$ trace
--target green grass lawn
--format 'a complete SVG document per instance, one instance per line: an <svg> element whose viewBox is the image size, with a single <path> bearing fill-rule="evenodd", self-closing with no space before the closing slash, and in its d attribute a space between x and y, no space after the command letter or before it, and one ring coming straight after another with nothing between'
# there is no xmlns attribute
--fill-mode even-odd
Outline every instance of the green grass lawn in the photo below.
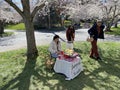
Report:
<svg viewBox="0 0 120 90"><path fill-rule="evenodd" d="M26 58L25 54L26 50L22 49L23 50L4 52L5 53L0 53L0 90L119 90L120 88L120 43L114 42L100 42L98 43L100 54L103 60L104 61L99 61L99 62L89 58L90 43L86 42L78 42L74 44L75 50L75 51L79 53L82 57L83 58L82 61L84 67L84 71L80 73L77 77L70 81L66 81L64 75L55 73L54 71L46 69L45 64L45 62L48 58L48 50L47 52L48 46L44 46L38 47L39 53L39 55L36 63L24 63L26 62ZM65 47L65 43L63 46Z"/></svg>
<svg viewBox="0 0 120 90"><path fill-rule="evenodd" d="M17 30L25 30L25 28L24 23L18 23L20 24L12 25L8 25L4 28L6 29Z"/></svg>
<svg viewBox="0 0 120 90"><path fill-rule="evenodd" d="M120 26L119 24L118 28L113 27L111 28L112 32L106 32L106 34L117 35L119 35L120 37Z"/></svg>

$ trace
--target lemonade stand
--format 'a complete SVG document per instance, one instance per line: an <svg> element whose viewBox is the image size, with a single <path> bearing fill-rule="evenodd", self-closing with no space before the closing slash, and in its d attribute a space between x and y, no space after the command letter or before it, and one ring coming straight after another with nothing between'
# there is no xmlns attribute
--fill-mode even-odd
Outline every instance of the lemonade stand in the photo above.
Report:
<svg viewBox="0 0 120 90"><path fill-rule="evenodd" d="M56 60L54 67L54 71L57 73L61 73L65 75L66 76L66 80L70 80L74 78L79 75L82 70L83 72L83 66L82 65L81 58L80 58L78 53L76 51L75 53L71 44L71 48L69 44L69 47L67 46L66 50L61 52L59 56Z"/></svg>

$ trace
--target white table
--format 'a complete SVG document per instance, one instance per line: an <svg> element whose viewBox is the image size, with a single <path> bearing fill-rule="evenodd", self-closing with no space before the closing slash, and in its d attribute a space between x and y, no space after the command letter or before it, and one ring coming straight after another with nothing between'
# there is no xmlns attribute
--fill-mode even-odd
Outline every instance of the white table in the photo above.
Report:
<svg viewBox="0 0 120 90"><path fill-rule="evenodd" d="M57 73L61 73L65 75L67 77L66 80L70 80L74 78L79 75L82 70L83 72L83 68L82 63L80 57L77 56L76 59L75 57L73 61L68 61L63 59L59 60L61 59L57 58L54 66L54 71Z"/></svg>

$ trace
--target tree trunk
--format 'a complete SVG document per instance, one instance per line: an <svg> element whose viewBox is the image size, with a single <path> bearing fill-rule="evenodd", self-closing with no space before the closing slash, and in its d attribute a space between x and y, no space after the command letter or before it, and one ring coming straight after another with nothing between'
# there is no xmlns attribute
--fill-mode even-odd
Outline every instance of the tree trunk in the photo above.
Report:
<svg viewBox="0 0 120 90"><path fill-rule="evenodd" d="M38 55L38 51L36 45L34 31L33 21L32 16L30 10L30 6L29 2L30 4L29 0L21 0L23 8L23 11L22 16L25 24L26 32L27 47L27 61L31 61L30 62L34 60L36 60L36 59Z"/></svg>
<svg viewBox="0 0 120 90"><path fill-rule="evenodd" d="M4 32L4 22L0 20L0 34L3 34Z"/></svg>
<svg viewBox="0 0 120 90"><path fill-rule="evenodd" d="M27 17L23 19L25 20L24 21L26 29L26 33L27 45L27 61L30 61L36 59L36 58L38 55L38 51L36 45L34 32L33 21L32 23L31 18Z"/></svg>
<svg viewBox="0 0 120 90"><path fill-rule="evenodd" d="M51 23L50 12L48 15L48 29L51 29Z"/></svg>
<svg viewBox="0 0 120 90"><path fill-rule="evenodd" d="M111 23L107 22L106 26L106 30L104 31L108 31L108 32L112 30L110 30L111 28Z"/></svg>
<svg viewBox="0 0 120 90"><path fill-rule="evenodd" d="M119 27L118 26L117 22L116 24L115 22L115 28Z"/></svg>
<svg viewBox="0 0 120 90"><path fill-rule="evenodd" d="M105 32L106 31L111 31L110 28L109 24L108 26L107 24Z"/></svg>

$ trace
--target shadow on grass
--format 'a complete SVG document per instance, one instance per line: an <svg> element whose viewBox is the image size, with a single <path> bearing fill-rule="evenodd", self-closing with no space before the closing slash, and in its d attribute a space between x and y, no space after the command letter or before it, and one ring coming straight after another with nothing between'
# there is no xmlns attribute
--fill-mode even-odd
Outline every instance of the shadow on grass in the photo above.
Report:
<svg viewBox="0 0 120 90"><path fill-rule="evenodd" d="M23 73L21 73L15 78L10 81L0 89L1 90L13 90L14 88L18 88L18 90L29 90L31 76L33 75L35 71L34 68L36 63L36 59L34 59L34 60L30 62L26 62L25 66L22 72Z"/></svg>
<svg viewBox="0 0 120 90"><path fill-rule="evenodd" d="M120 74L119 73L120 73L120 68L117 67L117 65L120 65L120 61L119 60L118 61L114 61L112 58L109 57L109 58L108 57L103 57L103 59L104 59L103 61L99 61L99 63L101 66L100 70L97 70L101 72L103 71L103 72L105 71L108 74L112 76L116 76L117 77L120 78ZM106 60L104 61L104 60Z"/></svg>
<svg viewBox="0 0 120 90"><path fill-rule="evenodd" d="M120 60L119 59L120 58L120 55L113 56L109 50L108 52L106 51L106 52L103 52L102 49L99 48L100 51L100 54L102 58L102 61L99 61L99 63L101 65L101 70L100 71L104 71L107 72L109 74L117 77L120 78L120 74L119 73L120 73L120 68L118 66L120 66ZM107 53L107 55L106 56L104 56L104 53ZM114 52L115 53L115 52ZM114 55L115 55L115 54Z"/></svg>
<svg viewBox="0 0 120 90"><path fill-rule="evenodd" d="M35 75L37 78L38 82L43 84L43 86L36 89L35 88L35 90L39 89L37 90L82 90L86 85L93 88L97 90L98 88L95 87L95 83L93 81L89 76L90 75L87 75L83 72L79 73L81 74L79 75L75 78L73 80L67 81L66 82L65 77L64 75L59 73L55 73L51 70L50 72L50 70L46 70L46 73L43 71L39 69L38 72L42 72L40 73L41 74L37 73ZM45 89L44 87L48 87L50 89ZM52 73L52 76L48 75L51 73ZM58 82L53 82L56 81ZM41 66L40 68L42 68Z"/></svg>
<svg viewBox="0 0 120 90"><path fill-rule="evenodd" d="M112 75L116 76L120 78L120 73L119 75L120 71L120 68L117 66L120 66L120 54L115 55L117 54L112 54L109 50L108 52L106 51L108 55L104 56L104 54L105 52L101 50L103 49L98 49L100 50L100 54L103 59L101 62L98 63L100 64L102 69L111 75ZM114 53L115 53L115 52L114 51Z"/></svg>
<svg viewBox="0 0 120 90"><path fill-rule="evenodd" d="M84 56L82 56L83 58L83 62L85 65L84 71L80 73L77 77L72 80L68 81L65 80L65 76L60 74L55 73L53 70L50 70L46 69L44 64L46 59L44 55L43 59L42 57L44 53L40 53L41 57L38 58L41 58L41 61L37 61L37 63L36 62L36 60L33 62L32 63L26 62L25 66L22 72L15 78L10 81L0 89L3 90L9 90L18 88L16 89L20 90L84 90L82 89L91 90L98 90L102 88L104 89L102 90L114 90L115 86L117 89L115 90L119 89L120 86L116 87L116 80L112 81L109 76L115 76L119 78L120 78L119 72L120 72L118 67L115 65L118 64L119 66L120 62L117 58L115 58L111 57L111 54L108 54L108 57L106 57L103 55L102 54L104 53L101 53L102 56L104 60L100 62L97 62L101 65L99 66L96 65L96 61L88 58L87 55L88 53L85 52ZM75 51L79 53L83 53L84 52L80 49L75 48ZM106 75L108 76L103 76L99 74L101 73ZM107 85L111 82L113 84L109 85ZM38 63L40 65L36 65ZM102 50L100 51L103 52ZM32 89L31 87L32 85ZM45 53L45 50L44 51Z"/></svg>
<svg viewBox="0 0 120 90"><path fill-rule="evenodd" d="M120 80L120 73L119 75L120 71L120 68L117 67L117 65L120 65L120 61L114 61L114 59L110 57L109 58L105 57L103 57L103 61L98 61L98 62L100 65L100 67L96 69L92 72L92 76L93 74L94 78L98 78L96 79L102 81L98 83L99 87L104 88L106 90L119 90L120 86L119 84L120 82L119 78ZM96 83L97 85L97 82Z"/></svg>
<svg viewBox="0 0 120 90"><path fill-rule="evenodd" d="M50 70L46 69L44 63L43 65L45 58L44 60L45 56L42 61L41 60L42 65L36 66L36 60L34 60L34 61L30 63L31 62L26 62L25 66L22 72L23 73L21 73L15 78L11 80L5 85L0 89L3 90L17 90L15 89L20 90L82 90L86 85L90 87L94 88L97 90L96 86L95 88L95 84L93 81L90 77L90 76L85 74L85 72L81 72L77 77L72 80L68 81L65 80L65 76L60 74L55 73L53 70ZM38 86L41 84L42 84L42 86ZM44 88L46 87L50 89L48 89ZM33 89L30 87L33 86ZM38 60L37 62L39 62ZM55 81L57 82L54 82Z"/></svg>
<svg viewBox="0 0 120 90"><path fill-rule="evenodd" d="M120 55L116 56L118 55L114 56L112 56L111 53L112 52L106 51L107 55L104 55L105 52L103 53L102 49L99 48L100 52L100 56L102 57L102 61L95 61L98 62L100 66L94 70L93 70L91 74L88 75L92 76L91 75L95 77L93 78L96 78L102 82L100 84L99 82L99 87L101 87L107 90L118 90L120 87L119 82L120 84L120 79L119 81L120 77L120 73L119 75L120 71L120 67L119 69L120 63L120 59L119 61ZM97 85L97 82L96 83Z"/></svg>

